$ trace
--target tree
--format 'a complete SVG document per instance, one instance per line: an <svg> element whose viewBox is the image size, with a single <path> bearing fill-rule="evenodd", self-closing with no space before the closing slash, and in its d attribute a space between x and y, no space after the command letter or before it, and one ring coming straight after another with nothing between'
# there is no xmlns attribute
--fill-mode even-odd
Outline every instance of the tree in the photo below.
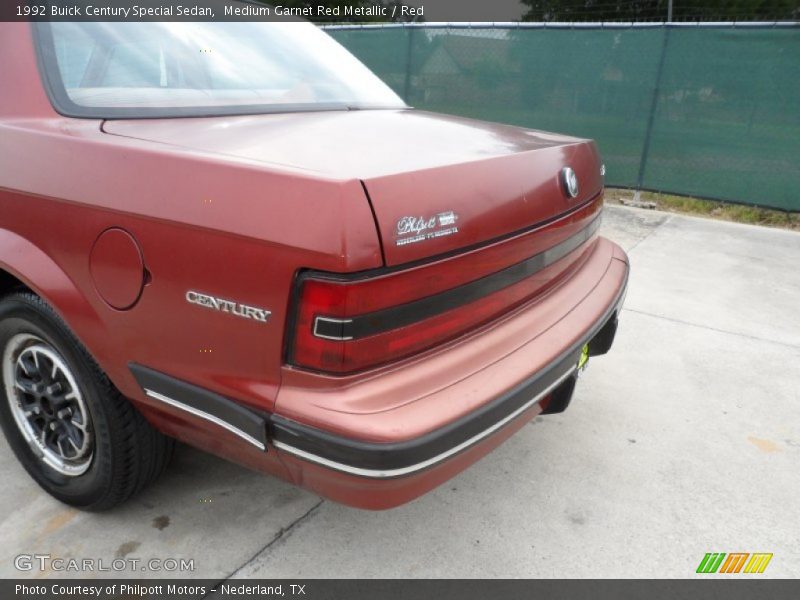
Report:
<svg viewBox="0 0 800 600"><path fill-rule="evenodd" d="M521 20L525 21L667 21L668 0L521 0L521 3L529 8ZM673 21L756 21L795 20L800 17L800 1L796 0L673 0Z"/></svg>

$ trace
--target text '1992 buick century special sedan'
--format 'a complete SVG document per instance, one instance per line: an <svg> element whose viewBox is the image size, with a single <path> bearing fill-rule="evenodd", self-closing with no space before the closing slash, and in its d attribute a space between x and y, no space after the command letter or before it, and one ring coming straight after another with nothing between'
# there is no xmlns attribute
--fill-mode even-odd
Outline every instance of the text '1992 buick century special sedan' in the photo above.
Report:
<svg viewBox="0 0 800 600"><path fill-rule="evenodd" d="M104 510L130 497L164 471L176 439L352 506L379 509L401 505L438 486L498 446L537 414L564 411L571 398L578 373L590 356L607 353L614 338L629 271L626 253L598 234L603 200L603 168L593 141L414 110L329 36L309 23L18 23L0 23L0 72L0 349L2 384L0 420L10 446L29 474L54 498L88 510Z"/></svg>

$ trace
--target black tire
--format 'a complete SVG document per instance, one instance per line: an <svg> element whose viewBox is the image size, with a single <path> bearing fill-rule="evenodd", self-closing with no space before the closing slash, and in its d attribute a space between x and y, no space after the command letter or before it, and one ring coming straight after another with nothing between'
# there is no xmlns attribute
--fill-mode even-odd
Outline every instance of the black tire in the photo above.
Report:
<svg viewBox="0 0 800 600"><path fill-rule="evenodd" d="M37 450L34 443L27 439L15 417L20 418L19 409L12 409L6 373L0 364L0 424L11 447L21 464L42 488L61 502L88 511L107 510L127 500L157 478L164 470L173 454L174 441L153 428L126 398L121 395L80 342L50 306L35 294L20 290L0 298L0 362L5 362L5 350L13 347L14 341L32 336L46 349L54 351L68 368L79 390L83 404L89 414L90 440L86 446L92 452L84 458L83 472L78 475L64 473L43 460L41 449Z"/></svg>

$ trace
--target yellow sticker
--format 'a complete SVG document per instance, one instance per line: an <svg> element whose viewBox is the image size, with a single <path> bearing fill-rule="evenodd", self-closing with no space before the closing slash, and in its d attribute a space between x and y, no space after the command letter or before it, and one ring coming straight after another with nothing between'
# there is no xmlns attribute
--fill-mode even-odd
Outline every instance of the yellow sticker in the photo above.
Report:
<svg viewBox="0 0 800 600"><path fill-rule="evenodd" d="M580 370L584 369L589 359L589 346L587 343L582 349L580 357L578 363L577 368Z"/></svg>

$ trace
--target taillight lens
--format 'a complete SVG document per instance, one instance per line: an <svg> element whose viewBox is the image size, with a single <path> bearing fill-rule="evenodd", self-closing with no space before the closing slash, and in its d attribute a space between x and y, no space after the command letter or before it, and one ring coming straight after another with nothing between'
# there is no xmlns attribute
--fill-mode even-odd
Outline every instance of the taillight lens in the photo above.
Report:
<svg viewBox="0 0 800 600"><path fill-rule="evenodd" d="M288 358L293 365L334 374L345 374L366 369L408 356L461 335L492 320L527 301L566 273L595 234L599 223L597 204L568 218L532 233L439 262L365 278L355 279L320 273L308 272L300 276L296 298L296 310Z"/></svg>
<svg viewBox="0 0 800 600"><path fill-rule="evenodd" d="M333 373L344 373L361 370L400 358L436 344L464 329L464 323L459 323L455 311L445 315L437 315L427 318L421 313L414 315L415 303L398 304L397 299L405 295L396 288L409 284L401 276L358 282L346 282L306 277L300 282L299 303L295 325L296 334L292 348L292 362L300 366Z"/></svg>

